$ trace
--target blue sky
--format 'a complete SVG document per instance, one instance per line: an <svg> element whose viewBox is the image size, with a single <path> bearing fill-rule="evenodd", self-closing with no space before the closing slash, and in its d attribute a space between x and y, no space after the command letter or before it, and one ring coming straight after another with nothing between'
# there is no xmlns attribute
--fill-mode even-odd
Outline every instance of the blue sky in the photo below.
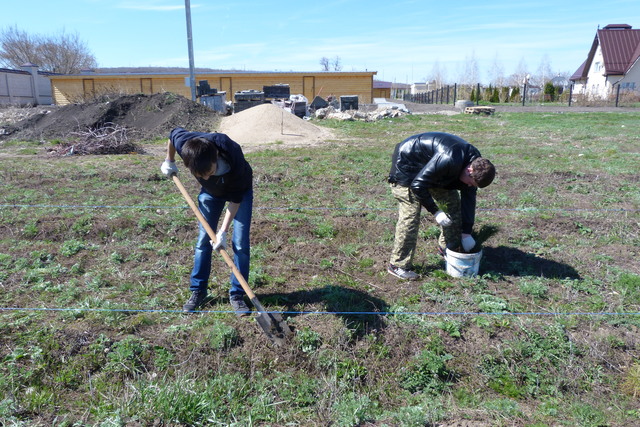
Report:
<svg viewBox="0 0 640 427"><path fill-rule="evenodd" d="M524 67L533 75L545 61L553 72L573 73L586 58L598 26L624 23L640 29L640 8L636 0L527 1L497 0L453 1L449 2L424 0L370 1L350 0L295 1L191 0L194 55L196 67L267 71L320 71L320 58L340 58L343 71L377 71L376 79L404 83L423 81L432 76L436 64L448 82L457 82L471 59L477 61L481 82L489 82L491 69L496 62L507 76ZM77 33L94 55L100 67L139 66L188 66L188 56L184 0L31 0L6 4L0 15L0 28L15 27L32 34Z"/></svg>

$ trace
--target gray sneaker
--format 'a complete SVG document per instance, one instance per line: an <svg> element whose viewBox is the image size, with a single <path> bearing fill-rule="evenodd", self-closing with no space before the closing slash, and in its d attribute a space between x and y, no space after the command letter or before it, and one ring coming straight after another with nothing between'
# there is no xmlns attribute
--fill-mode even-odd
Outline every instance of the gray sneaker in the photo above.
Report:
<svg viewBox="0 0 640 427"><path fill-rule="evenodd" d="M207 298L207 290L197 290L192 292L192 294L188 301L183 305L183 312L193 312L199 307L203 305Z"/></svg>
<svg viewBox="0 0 640 427"><path fill-rule="evenodd" d="M399 267L389 264L387 269L388 273L393 275L401 279L406 280L417 280L420 276L416 273L410 270Z"/></svg>
<svg viewBox="0 0 640 427"><path fill-rule="evenodd" d="M251 313L251 309L247 305L244 300L243 296L234 296L230 298L230 303L232 307L235 312L236 316L241 317L249 316Z"/></svg>

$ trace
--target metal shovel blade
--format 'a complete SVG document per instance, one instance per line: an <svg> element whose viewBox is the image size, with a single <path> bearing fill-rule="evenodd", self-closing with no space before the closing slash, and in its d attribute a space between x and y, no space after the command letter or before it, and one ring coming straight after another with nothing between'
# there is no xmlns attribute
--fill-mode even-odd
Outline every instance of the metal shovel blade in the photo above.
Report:
<svg viewBox="0 0 640 427"><path fill-rule="evenodd" d="M284 345L288 336L294 335L293 332L279 314L271 313L267 312L257 298L225 249L219 249L218 251L230 268L258 313L256 318L257 322L272 342L278 345ZM217 237L215 232L210 226L181 182L175 174L171 177L178 188L203 227L213 242L217 242Z"/></svg>
<svg viewBox="0 0 640 427"><path fill-rule="evenodd" d="M272 313L266 312L260 302L255 298L250 298L251 302L258 311L258 315L254 318L270 340L275 344L280 346L285 344L288 337L292 336L293 332L286 322L284 321L279 313Z"/></svg>

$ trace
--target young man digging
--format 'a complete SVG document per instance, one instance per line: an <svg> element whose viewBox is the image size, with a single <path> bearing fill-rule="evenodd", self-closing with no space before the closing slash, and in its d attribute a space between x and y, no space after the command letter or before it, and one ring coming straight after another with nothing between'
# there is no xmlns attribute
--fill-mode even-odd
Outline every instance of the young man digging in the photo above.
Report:
<svg viewBox="0 0 640 427"><path fill-rule="evenodd" d="M393 195L399 203L399 215L396 227L394 245L388 268L389 273L399 278L407 280L415 280L420 276L413 271L413 259L416 247L422 206L435 217L436 222L442 227L438 243L438 252L443 255L446 248L461 253L460 246L467 253L475 247L476 243L471 234L475 219L476 193L478 188L484 188L492 182L495 176L495 168L489 160L482 158L477 148L458 136L440 132L429 132L412 136L397 144L393 153L389 181Z"/></svg>
<svg viewBox="0 0 640 427"><path fill-rule="evenodd" d="M199 210L211 227L215 229L224 208L228 204L222 223L216 232L216 242L215 247L201 224L195 249L194 264L190 280L191 297L183 306L183 312L192 312L205 303L211 267L212 251L221 248L226 248L227 233L233 221L232 245L235 264L245 280L248 280L250 264L250 228L253 202L252 169L243 154L241 147L225 134L190 132L182 128L175 128L170 132L166 159L161 166L162 173L169 177L179 172L175 162L175 153L179 154L185 165L201 184L201 189L198 199ZM229 296L231 305L238 316L250 315L250 310L244 301L245 292L232 272L230 280Z"/></svg>

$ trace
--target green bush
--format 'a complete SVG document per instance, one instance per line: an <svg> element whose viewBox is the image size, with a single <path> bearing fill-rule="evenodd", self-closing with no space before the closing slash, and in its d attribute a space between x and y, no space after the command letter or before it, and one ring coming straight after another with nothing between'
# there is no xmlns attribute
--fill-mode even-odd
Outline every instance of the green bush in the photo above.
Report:
<svg viewBox="0 0 640 427"><path fill-rule="evenodd" d="M439 393L443 392L453 378L453 372L447 367L446 362L454 357L448 354L439 354L431 350L424 350L417 356L416 360L407 367L400 375L400 387L413 393L419 391L434 393Z"/></svg>
<svg viewBox="0 0 640 427"><path fill-rule="evenodd" d="M219 350L223 350L228 349L239 343L239 335L236 329L232 327L221 322L216 322L213 326L209 334L209 340L210 344L214 349Z"/></svg>
<svg viewBox="0 0 640 427"><path fill-rule="evenodd" d="M629 273L622 273L613 286L616 290L620 292L626 304L640 304L640 275Z"/></svg>
<svg viewBox="0 0 640 427"><path fill-rule="evenodd" d="M542 394L556 396L563 392L570 382L578 389L582 389L581 378L562 370L570 368L569 360L579 356L581 351L568 337L563 327L558 324L554 324L546 327L541 331L523 328L524 336L520 339L507 342L501 348L498 354L486 355L480 366L480 370L486 375L489 387L502 395L513 398L521 398ZM586 372L582 374L587 378L590 375Z"/></svg>
<svg viewBox="0 0 640 427"><path fill-rule="evenodd" d="M552 102L556 100L556 89L554 85L550 81L545 84L544 89L545 101L549 101Z"/></svg>
<svg viewBox="0 0 640 427"><path fill-rule="evenodd" d="M489 99L490 102L495 103L499 103L500 101L500 96L498 88L494 88Z"/></svg>
<svg viewBox="0 0 640 427"><path fill-rule="evenodd" d="M71 239L73 240L68 240L63 243L60 250L61 254L65 256L70 257L77 254L82 250L86 248L85 242L79 240Z"/></svg>
<svg viewBox="0 0 640 427"><path fill-rule="evenodd" d="M296 331L295 339L299 348L305 353L311 353L318 349L322 344L322 340L320 334L307 327Z"/></svg>

